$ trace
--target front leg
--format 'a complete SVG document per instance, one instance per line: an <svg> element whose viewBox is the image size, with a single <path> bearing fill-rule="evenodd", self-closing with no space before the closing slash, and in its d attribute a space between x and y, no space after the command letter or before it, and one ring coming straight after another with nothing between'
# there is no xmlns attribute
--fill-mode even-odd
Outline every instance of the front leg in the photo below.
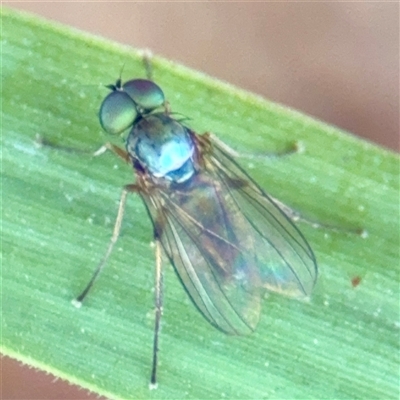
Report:
<svg viewBox="0 0 400 400"><path fill-rule="evenodd" d="M115 244L119 236L122 224L125 207L128 193L133 192L139 192L140 188L134 184L124 186L120 199L118 211L116 219L114 226L113 233L111 238L106 252L104 256L96 268L89 282L85 288L82 292L77 298L72 301L73 305L80 308L84 299L92 287L101 272L106 264L108 259L112 252Z"/></svg>

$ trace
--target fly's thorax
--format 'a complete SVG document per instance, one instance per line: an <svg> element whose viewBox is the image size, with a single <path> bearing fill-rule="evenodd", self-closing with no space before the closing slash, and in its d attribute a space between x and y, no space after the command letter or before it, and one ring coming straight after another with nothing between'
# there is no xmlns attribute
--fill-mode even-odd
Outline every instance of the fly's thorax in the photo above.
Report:
<svg viewBox="0 0 400 400"><path fill-rule="evenodd" d="M156 178L163 178L173 182L183 182L189 179L195 172L193 160L194 150L194 143L187 129L181 124L165 113L156 113L141 117L134 125L127 139L126 147L128 152L132 158L137 160L143 168Z"/></svg>

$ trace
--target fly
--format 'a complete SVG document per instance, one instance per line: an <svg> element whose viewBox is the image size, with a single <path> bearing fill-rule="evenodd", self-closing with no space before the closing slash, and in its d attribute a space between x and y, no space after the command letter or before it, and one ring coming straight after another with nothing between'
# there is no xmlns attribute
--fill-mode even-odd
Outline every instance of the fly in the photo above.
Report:
<svg viewBox="0 0 400 400"><path fill-rule="evenodd" d="M80 305L111 254L120 232L126 200L129 193L137 193L142 199L154 228L155 254L155 323L150 387L155 388L157 384L158 344L163 301L162 250L167 256L196 307L213 326L229 335L248 335L256 328L261 312L261 301L266 290L297 298L310 296L317 278L317 264L312 250L305 238L284 211L237 163L221 142L208 133L200 135L172 116L161 88L151 80L135 79L122 83L120 79L115 84L107 86L111 91L104 100L99 111L100 122L105 131L111 134L119 134L128 131L125 150L108 143L107 147L133 166L136 182L123 187L113 234L106 252L88 285L76 300L76 304Z"/></svg>

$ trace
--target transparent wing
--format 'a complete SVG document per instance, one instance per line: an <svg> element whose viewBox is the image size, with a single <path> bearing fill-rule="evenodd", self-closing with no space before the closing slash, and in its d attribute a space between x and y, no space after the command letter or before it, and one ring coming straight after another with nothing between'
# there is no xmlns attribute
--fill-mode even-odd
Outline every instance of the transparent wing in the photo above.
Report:
<svg viewBox="0 0 400 400"><path fill-rule="evenodd" d="M256 249L257 264L263 287L269 290L278 292L293 297L305 297L310 295L317 278L317 266L315 257L310 246L300 231L281 209L217 143L213 143L213 151L209 157L217 180L225 185L225 189L230 195L252 228L252 233L256 242Z"/></svg>
<svg viewBox="0 0 400 400"><path fill-rule="evenodd" d="M214 177L205 172L196 175L185 185L180 185L178 189L166 191L161 189L149 196L142 196L155 226L155 231L161 242L165 251L176 270L186 290L198 308L212 324L228 334L247 334L253 331L258 323L261 307L262 290L256 262L254 242L250 231L246 232L250 227L231 198L221 191L220 183L215 181Z"/></svg>

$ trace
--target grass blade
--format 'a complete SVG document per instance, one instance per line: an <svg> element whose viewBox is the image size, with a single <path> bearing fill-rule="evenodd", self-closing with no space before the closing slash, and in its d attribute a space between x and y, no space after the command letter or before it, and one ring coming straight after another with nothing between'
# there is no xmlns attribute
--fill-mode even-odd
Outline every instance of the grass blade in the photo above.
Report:
<svg viewBox="0 0 400 400"><path fill-rule="evenodd" d="M348 229L361 228L368 232L366 239L347 231L337 232L300 225L315 250L321 271L320 282L310 304L271 295L265 302L263 316L257 331L249 337L228 337L212 328L194 308L172 270L167 266L164 316L160 355L159 390L148 392L153 329L153 279L154 253L150 245L151 227L139 198L131 197L117 250L81 310L71 306L71 300L85 286L110 237L121 186L132 181L132 171L109 154L94 159L87 154L108 140L101 131L97 117L98 107L107 90L102 86L115 81L123 64L125 78L145 76L139 54L134 50L3 8L2 13L2 242L2 353L111 398L369 398L392 399L399 397L399 163L398 156L299 113L267 101L160 58L154 60L155 80L165 91L173 110L191 118L187 123L198 132L211 131L233 147L243 152L280 151L299 140L306 149L302 154L256 162L241 161L262 188L311 219ZM39 148L33 143L36 133L62 146L83 149L82 153ZM361 283L353 288L351 279L359 275Z"/></svg>

